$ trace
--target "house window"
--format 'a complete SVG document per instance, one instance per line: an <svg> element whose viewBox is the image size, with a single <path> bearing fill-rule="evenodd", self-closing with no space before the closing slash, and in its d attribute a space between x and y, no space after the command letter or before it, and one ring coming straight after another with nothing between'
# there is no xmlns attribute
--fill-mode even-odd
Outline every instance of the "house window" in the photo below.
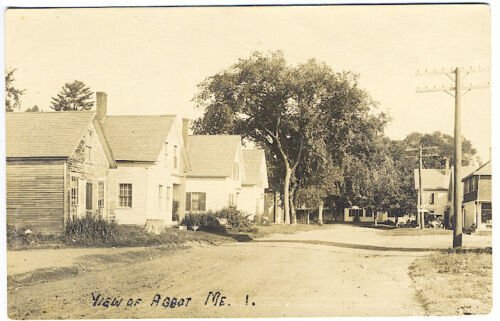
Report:
<svg viewBox="0 0 500 321"><path fill-rule="evenodd" d="M76 214L79 202L79 179L76 177L71 176L70 187L70 211L72 214Z"/></svg>
<svg viewBox="0 0 500 321"><path fill-rule="evenodd" d="M177 151L178 147L176 146L174 146L173 164L175 169L177 168L178 164L178 155L177 157L178 152Z"/></svg>
<svg viewBox="0 0 500 321"><path fill-rule="evenodd" d="M105 185L103 181L99 181L98 184L98 207L99 209L103 209L105 207L104 205L104 201Z"/></svg>
<svg viewBox="0 0 500 321"><path fill-rule="evenodd" d="M373 210L371 208L367 208L366 211L366 217L373 217Z"/></svg>
<svg viewBox="0 0 500 321"><path fill-rule="evenodd" d="M127 184L119 184L119 206L122 207L127 207L131 208L132 206L132 184L125 183Z"/></svg>
<svg viewBox="0 0 500 321"><path fill-rule="evenodd" d="M435 193L430 193L429 198L429 204L435 204Z"/></svg>
<svg viewBox="0 0 500 321"><path fill-rule="evenodd" d="M198 192L190 192L186 193L186 210L194 212L195 211L206 211L206 193Z"/></svg>
<svg viewBox="0 0 500 321"><path fill-rule="evenodd" d="M486 224L490 224L492 220L492 204L490 203L481 203L481 222Z"/></svg>
<svg viewBox="0 0 500 321"><path fill-rule="evenodd" d="M166 191L166 200L167 204L170 204L171 194L171 187L169 186L167 186Z"/></svg>
<svg viewBox="0 0 500 321"><path fill-rule="evenodd" d="M359 209L355 208L350 208L349 211L349 217L352 217L359 216Z"/></svg>

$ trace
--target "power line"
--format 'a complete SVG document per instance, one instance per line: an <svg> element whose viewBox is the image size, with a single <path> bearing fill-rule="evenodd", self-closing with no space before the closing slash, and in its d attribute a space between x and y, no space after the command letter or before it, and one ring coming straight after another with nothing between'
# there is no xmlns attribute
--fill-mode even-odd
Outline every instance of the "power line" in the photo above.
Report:
<svg viewBox="0 0 500 321"><path fill-rule="evenodd" d="M454 85L426 87L422 88L417 87L417 93L440 92L445 92L455 98L455 115L454 138L454 155L455 163L453 175L453 196L452 200L453 214L453 248L462 247L463 227L462 204L461 186L462 158L461 123L461 113L462 97L472 90L489 88L490 83L482 84L473 84L463 85L463 79L473 72L484 72L490 69L479 66L475 67L471 66L469 67L457 67L453 69L429 70L425 69L424 72L417 71L417 76L445 75L453 81Z"/></svg>
<svg viewBox="0 0 500 321"><path fill-rule="evenodd" d="M423 150L433 150L438 148L433 146L431 147L424 147L420 144L419 148L409 148L404 151L408 152L413 151L418 151L417 156L409 156L412 158L417 158L419 163L418 173L419 177L419 193L417 205L417 217L416 215L417 224L421 230L425 228L425 219L423 211L423 189L422 176L423 162L423 158L428 157L432 157L439 156L436 154L431 154L423 155Z"/></svg>

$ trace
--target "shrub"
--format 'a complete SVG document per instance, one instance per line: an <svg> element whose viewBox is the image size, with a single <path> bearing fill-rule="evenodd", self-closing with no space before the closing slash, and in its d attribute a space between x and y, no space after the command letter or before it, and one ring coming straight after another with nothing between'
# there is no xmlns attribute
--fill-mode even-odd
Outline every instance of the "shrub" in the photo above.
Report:
<svg viewBox="0 0 500 321"><path fill-rule="evenodd" d="M78 217L68 218L65 231L66 241L70 242L88 245L108 244L116 241L119 235L117 222L112 221L108 221L97 215L88 214L83 217Z"/></svg>
<svg viewBox="0 0 500 321"><path fill-rule="evenodd" d="M212 231L226 231L228 228L240 232L256 232L257 230L254 226L252 221L248 219L249 215L233 207L228 207L216 212L197 213L187 214L181 223L189 227L194 225L199 226L201 230Z"/></svg>
<svg viewBox="0 0 500 321"><path fill-rule="evenodd" d="M216 217L220 220L221 219L226 219L229 226L228 227L235 230L239 232L253 232L257 231L252 222L247 218L251 215L246 214L239 210L233 207L229 207L223 209L216 213Z"/></svg>
<svg viewBox="0 0 500 321"><path fill-rule="evenodd" d="M190 227L195 226L199 226L200 230L220 232L225 231L225 228L218 219L216 214L210 211L205 213L193 213L187 214L182 221L181 224Z"/></svg>
<svg viewBox="0 0 500 321"><path fill-rule="evenodd" d="M179 208L180 202L178 200L174 200L173 202L172 213L172 221L177 221L179 220L179 216L178 211L179 213Z"/></svg>
<svg viewBox="0 0 500 321"><path fill-rule="evenodd" d="M270 225L270 221L268 217L263 215L259 215L254 217L254 222L256 225L263 226L268 226Z"/></svg>

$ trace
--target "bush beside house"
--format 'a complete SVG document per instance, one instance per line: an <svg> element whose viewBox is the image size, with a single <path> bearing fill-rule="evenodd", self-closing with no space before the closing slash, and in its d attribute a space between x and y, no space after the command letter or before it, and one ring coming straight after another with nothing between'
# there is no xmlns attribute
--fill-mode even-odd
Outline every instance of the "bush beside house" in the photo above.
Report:
<svg viewBox="0 0 500 321"><path fill-rule="evenodd" d="M243 212L233 207L226 207L219 211L215 212L210 211L203 213L191 213L186 215L181 224L190 227L195 226L199 226L201 230L209 231L222 232L228 230L239 232L256 232L257 230L253 222L249 219L250 215Z"/></svg>

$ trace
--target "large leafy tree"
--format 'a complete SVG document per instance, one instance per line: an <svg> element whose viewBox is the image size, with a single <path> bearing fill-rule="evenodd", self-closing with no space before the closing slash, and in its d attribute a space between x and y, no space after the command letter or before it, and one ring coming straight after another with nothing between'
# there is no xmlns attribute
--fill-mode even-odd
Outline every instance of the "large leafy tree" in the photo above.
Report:
<svg viewBox="0 0 500 321"><path fill-rule="evenodd" d="M246 59L242 59L224 71L208 78L199 86L199 92L195 99L197 106L204 109L204 116L194 122L194 130L195 134L238 134L264 148L269 159L279 175L272 175L280 178L278 186L282 189L285 219L286 223L295 222L295 216L290 214L290 209L294 196L290 197L290 192L294 193L300 185L322 187L321 178L306 179L311 172L308 168L297 170L306 158L309 165L320 164L340 168L344 157L352 153L357 155L365 154L370 148L371 137L362 137L376 132L383 126L382 115L370 113L374 104L366 92L358 87L357 76L349 72L337 73L326 65L312 60L294 67L287 64L281 52L274 52L267 56L257 52Z"/></svg>
<svg viewBox="0 0 500 321"><path fill-rule="evenodd" d="M398 188L397 193L393 196L390 210L394 211L397 213L407 213L415 211L417 196L414 186L414 176L415 160L407 156L409 156L406 150L409 147L403 141L397 140L391 140L388 144L388 150L387 152L390 156L393 162L393 166L398 179L397 182Z"/></svg>
<svg viewBox="0 0 500 321"><path fill-rule="evenodd" d="M94 94L83 82L76 80L70 83L66 83L56 97L52 97L52 100L50 108L54 109L56 111L78 111L89 110L93 108L94 102L92 99Z"/></svg>
<svg viewBox="0 0 500 321"><path fill-rule="evenodd" d="M419 144L425 147L436 147L436 149L432 151L432 154L436 154L438 157L426 158L423 161L424 167L431 168L438 168L442 167L444 162L443 159L448 157L451 165L454 165L454 140L453 136L437 131L425 134L415 132L408 135L403 141L409 148L418 148ZM466 166L470 165L474 162L477 151L469 140L462 138L462 166Z"/></svg>
<svg viewBox="0 0 500 321"><path fill-rule="evenodd" d="M16 88L14 84L15 80L15 73L16 69L11 69L7 71L5 78L5 102L6 112L12 112L16 108L20 109L21 105L21 99L26 90Z"/></svg>

